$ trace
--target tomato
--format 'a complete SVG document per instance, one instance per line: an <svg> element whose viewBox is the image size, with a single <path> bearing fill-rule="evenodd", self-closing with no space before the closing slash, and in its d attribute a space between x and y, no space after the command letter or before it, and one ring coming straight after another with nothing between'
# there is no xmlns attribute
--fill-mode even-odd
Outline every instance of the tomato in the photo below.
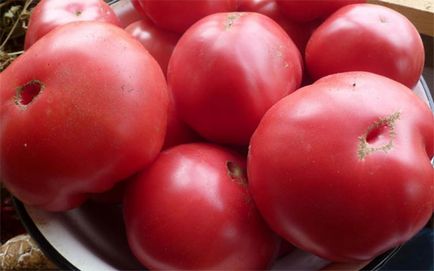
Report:
<svg viewBox="0 0 434 271"><path fill-rule="evenodd" d="M158 64L138 42L123 30L110 24L97 22L76 22L57 28L42 38L14 62L2 73L0 93L0 178L14 195L26 204L47 210L61 211L77 207L89 194L102 192L112 187L117 182L131 175L152 161L158 154L162 146L166 129L168 96L165 78Z"/></svg>
<svg viewBox="0 0 434 271"><path fill-rule="evenodd" d="M158 1L154 0L138 0L142 8L146 14L157 26L167 30L182 33L186 31L190 26L200 19L206 16L214 13L235 11L237 8L238 0L203 0L199 1L195 0L172 0L168 1L162 0Z"/></svg>
<svg viewBox="0 0 434 271"><path fill-rule="evenodd" d="M367 72L349 72L324 77L313 84L300 89L275 104L265 115L252 137L248 159L249 187L256 204L265 219L274 231L299 248L333 261L359 261L368 260L414 236L427 222L432 214L434 189L433 170L430 160L434 153L434 122L432 112L410 89L388 78Z"/></svg>
<svg viewBox="0 0 434 271"><path fill-rule="evenodd" d="M267 14L260 12L259 11L263 9L266 10L266 11L270 10L270 8L266 8L264 9L264 7L269 7L270 5L270 3L275 3L275 1L273 0L239 0L238 10L241 11L248 11L261 13L268 16Z"/></svg>
<svg viewBox="0 0 434 271"><path fill-rule="evenodd" d="M151 22L147 19L143 19L140 21L135 22L128 26L125 30L142 43L142 44L158 62L164 73L167 74L167 66L173 50L180 36L179 34L158 28ZM172 97L170 97L169 103L168 120L167 131L165 141L163 148L164 149L180 144L196 141L199 137L195 132L182 121L179 117Z"/></svg>
<svg viewBox="0 0 434 271"><path fill-rule="evenodd" d="M279 247L280 239L268 228L258 212L248 192L245 173L245 158L233 152L216 145L195 143L177 146L162 152L152 165L139 175L127 188L124 200L124 216L128 241L132 252L149 269L170 270L178 269L189 270L197 269L202 270L217 269L221 270L264 269L272 262Z"/></svg>
<svg viewBox="0 0 434 271"><path fill-rule="evenodd" d="M163 146L163 149L167 149L174 146L186 143L189 143L197 141L203 141L198 134L193 131L186 123L181 120L178 112L172 95L169 100L167 123L167 130Z"/></svg>
<svg viewBox="0 0 434 271"><path fill-rule="evenodd" d="M120 23L119 26L123 28L124 28L133 23L134 22L141 20L143 15L140 14L135 8L132 3L136 2L135 1L131 1L125 0L123 1L118 1L111 5L111 7L118 18Z"/></svg>
<svg viewBox="0 0 434 271"><path fill-rule="evenodd" d="M25 38L25 49L27 49L40 38L52 30L57 27L71 22L82 21L98 21L105 22L117 25L120 25L119 20L109 5L108 5L102 0L72 0L68 1L50 0L41 0L32 11L29 21L29 23Z"/></svg>
<svg viewBox="0 0 434 271"><path fill-rule="evenodd" d="M300 22L304 22L313 21L317 19L324 19L337 10L347 5L359 3L366 3L366 0L289 0L276 0L277 4L278 4L280 9L289 19Z"/></svg>
<svg viewBox="0 0 434 271"><path fill-rule="evenodd" d="M283 97L298 88L301 80L302 68L300 53L288 36L279 25L269 18L259 13L220 13L208 16L195 24L182 36L175 48L169 63L168 72L168 81L169 87L173 93L177 109L182 119L197 132L206 139L220 143L247 145L252 134L266 110Z"/></svg>
<svg viewBox="0 0 434 271"><path fill-rule="evenodd" d="M142 44L157 61L160 65L164 73L166 74L167 68L168 63L173 50L177 42L181 35L161 29L156 27L153 23L146 19L142 19L131 24L124 29L142 43Z"/></svg>
<svg viewBox="0 0 434 271"><path fill-rule="evenodd" d="M271 18L277 22L287 33L294 42L297 47L304 56L305 47L310 37L314 30L319 24L317 21L305 23L299 23L294 21L288 20L285 15L281 13L278 6L274 0L242 0L240 3L239 10L242 11L257 12L265 15Z"/></svg>
<svg viewBox="0 0 434 271"><path fill-rule="evenodd" d="M424 50L422 41L416 29L408 19L399 13L383 6L367 4L360 4L344 7L328 18L313 34L306 47L305 58L308 71L314 80L330 74L348 71L366 71L376 73L393 79L411 88L415 86L422 72L424 64Z"/></svg>
<svg viewBox="0 0 434 271"><path fill-rule="evenodd" d="M131 2L135 10L140 14L143 19L147 18L147 16L140 3L139 0L132 0L129 2Z"/></svg>
<svg viewBox="0 0 434 271"><path fill-rule="evenodd" d="M244 11L257 12L265 15L271 18L279 24L286 32L293 41L303 56L304 56L305 48L308 41L311 35L315 29L322 23L318 20L310 22L306 22L302 23L289 20L284 14L280 11L278 6L274 0L243 0L240 2L239 9L240 11ZM302 82L301 84L302 86L307 85L313 83L309 75L306 70L303 70Z"/></svg>

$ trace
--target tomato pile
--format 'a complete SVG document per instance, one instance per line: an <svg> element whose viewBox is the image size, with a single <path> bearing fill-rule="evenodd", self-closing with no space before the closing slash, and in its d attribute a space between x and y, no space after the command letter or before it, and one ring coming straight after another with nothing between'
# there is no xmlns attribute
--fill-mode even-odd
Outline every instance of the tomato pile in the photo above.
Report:
<svg viewBox="0 0 434 271"><path fill-rule="evenodd" d="M132 0L133 9L117 14L101 0L41 0L32 13L26 38L26 52L0 74L0 178L9 191L26 204L50 211L66 211L78 207L89 198L122 203L128 242L133 253L145 267L153 269L266 269L273 264L282 248L294 246L331 261L348 262L366 261L408 240L426 224L433 212L434 170L430 162L434 154L434 124L432 111L412 91L421 74L424 63L423 45L417 30L405 17L390 9L357 1L292 1L278 0L176 1Z"/></svg>

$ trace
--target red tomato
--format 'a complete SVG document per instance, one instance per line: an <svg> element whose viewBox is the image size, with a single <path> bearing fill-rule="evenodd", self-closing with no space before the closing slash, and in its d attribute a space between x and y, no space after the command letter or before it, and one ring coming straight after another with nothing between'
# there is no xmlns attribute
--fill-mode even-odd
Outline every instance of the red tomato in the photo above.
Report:
<svg viewBox="0 0 434 271"><path fill-rule="evenodd" d="M434 189L433 170L430 160L434 153L434 124L432 112L410 89L388 78L367 72L350 72L328 76L311 85L300 89L280 101L267 112L252 137L248 160L249 187L256 204L270 227L297 247L333 261L359 261L368 260L391 248L408 240L426 224L432 214Z"/></svg>
<svg viewBox="0 0 434 271"><path fill-rule="evenodd" d="M166 128L168 94L164 76L158 64L140 44L122 29L106 23L94 22L76 22L57 28L38 41L24 54L17 59L2 73L0 95L0 178L11 192L26 204L49 210L60 211L77 207L91 193L99 193L112 187L117 182L131 175L154 159L161 149Z"/></svg>
<svg viewBox="0 0 434 271"><path fill-rule="evenodd" d="M274 0L239 0L238 10L241 11L245 11L258 12L255 10L260 10L264 7L269 5L269 3L272 3L276 1Z"/></svg>
<svg viewBox="0 0 434 271"><path fill-rule="evenodd" d="M140 3L142 8L148 17L158 26L164 29L181 33L185 32L190 26L200 19L206 16L214 13L236 11L238 4L238 0L203 0L199 1L195 0L172 0L168 1L164 0L138 0Z"/></svg>
<svg viewBox="0 0 434 271"><path fill-rule="evenodd" d="M293 41L303 56L304 56L305 48L308 41L311 35L315 29L322 23L318 20L310 22L302 23L289 20L286 16L281 13L278 6L274 0L241 0L239 8L240 11L244 11L257 12L265 15L271 18L279 24L286 32ZM313 83L307 71L303 69L303 77L301 85L303 86Z"/></svg>
<svg viewBox="0 0 434 271"><path fill-rule="evenodd" d="M144 20L134 22L124 29L138 40L149 52L157 61L160 65L165 75L167 71L167 66L171 55L174 48L177 42L181 35L175 33L158 28L151 22L146 19L142 19Z"/></svg>
<svg viewBox="0 0 434 271"><path fill-rule="evenodd" d="M147 18L147 16L140 3L139 0L131 0L131 2L135 10L140 14L143 19L146 18Z"/></svg>
<svg viewBox="0 0 434 271"><path fill-rule="evenodd" d="M315 80L327 75L347 71L366 71L376 73L390 78L402 83L410 88L414 87L419 79L424 65L424 50L422 40L416 29L408 19L396 11L383 6L367 4L360 4L344 7L328 18L313 34L308 43L305 54L306 65L311 76Z"/></svg>
<svg viewBox="0 0 434 271"><path fill-rule="evenodd" d="M277 22L287 33L294 42L297 47L304 56L305 47L311 35L314 30L320 23L316 21L307 23L300 23L293 21L287 19L280 11L278 6L274 0L242 0L240 3L239 10L242 11L257 12L265 15L271 18Z"/></svg>
<svg viewBox="0 0 434 271"><path fill-rule="evenodd" d="M289 19L300 22L304 22L313 21L317 19L324 19L337 10L342 7L347 5L359 3L366 3L366 0L276 0L277 4L279 5L280 9Z"/></svg>
<svg viewBox="0 0 434 271"><path fill-rule="evenodd" d="M111 8L102 0L71 0L67 1L51 0L41 0L32 11L30 18L28 27L25 38L25 49L27 49L40 38L52 30L57 27L71 22L82 21L97 21L120 25L120 23L117 17Z"/></svg>
<svg viewBox="0 0 434 271"><path fill-rule="evenodd" d="M142 43L142 44L158 62L166 75L169 60L173 50L180 36L179 34L161 29L156 27L147 19L143 19L128 26L125 30ZM163 148L164 149L184 143L193 142L199 138L197 134L180 119L175 108L175 104L171 96L169 102L168 120L167 131L165 141Z"/></svg>
<svg viewBox="0 0 434 271"><path fill-rule="evenodd" d="M259 214L248 192L245 174L245 159L240 155L218 146L197 143L177 146L161 153L154 163L146 170L127 188L124 201L124 215L128 240L131 250L142 263L150 269L167 270L181 269L186 270L198 269L203 270L216 269L223 270L264 269L270 265L279 247L280 239L268 228Z"/></svg>
<svg viewBox="0 0 434 271"><path fill-rule="evenodd" d="M247 145L252 134L266 110L283 97L299 87L301 79L301 57L297 48L279 25L269 18L259 13L220 13L208 16L195 24L183 35L176 46L169 63L168 74L168 82L174 96L177 109L182 119L199 134L209 140L221 143Z"/></svg>
<svg viewBox="0 0 434 271"><path fill-rule="evenodd" d="M192 130L187 124L180 119L178 111L176 110L176 106L172 96L171 96L169 100L167 126L167 130L163 147L163 149L167 149L174 146L186 143L189 143L197 141L202 141L199 135Z"/></svg>
<svg viewBox="0 0 434 271"><path fill-rule="evenodd" d="M134 22L141 20L143 15L142 15L137 11L133 5L134 1L122 0L124 1L118 1L111 5L112 8L114 12L118 18L120 22L120 27L124 28L133 23Z"/></svg>

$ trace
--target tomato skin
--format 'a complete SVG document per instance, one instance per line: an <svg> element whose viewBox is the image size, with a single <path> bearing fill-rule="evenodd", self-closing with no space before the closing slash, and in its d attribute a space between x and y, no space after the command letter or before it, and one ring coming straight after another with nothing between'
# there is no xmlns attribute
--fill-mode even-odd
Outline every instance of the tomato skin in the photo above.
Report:
<svg viewBox="0 0 434 271"><path fill-rule="evenodd" d="M135 10L140 14L143 19L148 19L148 18L139 1L140 0L132 0L129 2L131 2Z"/></svg>
<svg viewBox="0 0 434 271"><path fill-rule="evenodd" d="M179 34L158 28L151 22L147 19L143 19L129 25L125 30L138 40L149 52L157 61L165 74L167 74L167 66L174 48L180 36ZM192 142L198 140L199 136L181 120L177 111L172 95L170 95L169 103L168 116L167 131L163 148L166 149L180 144Z"/></svg>
<svg viewBox="0 0 434 271"><path fill-rule="evenodd" d="M182 121L176 108L176 105L173 99L173 95L169 94L171 96L169 99L168 111L167 126L167 130L163 146L163 149L167 149L178 145L187 143L203 141L203 139L195 132L183 121Z"/></svg>
<svg viewBox="0 0 434 271"><path fill-rule="evenodd" d="M157 26L167 30L179 33L183 33L192 25L197 21L206 16L215 13L236 11L238 4L238 0L203 0L199 1L195 0L177 0L163 1L147 0L138 0L142 8L146 14Z"/></svg>
<svg viewBox="0 0 434 271"><path fill-rule="evenodd" d="M297 47L304 56L305 47L311 35L315 29L319 26L320 22L316 21L305 23L301 23L289 20L285 16L279 9L279 8L275 0L242 0L239 7L239 11L257 12L265 15L271 18L279 24L286 32L294 42Z"/></svg>
<svg viewBox="0 0 434 271"><path fill-rule="evenodd" d="M414 87L419 79L424 65L424 50L422 41L416 29L408 19L396 11L383 6L367 4L349 5L341 9L328 18L312 35L306 47L305 58L308 71L314 80L330 74L348 71L366 71L376 73L388 77L401 83L410 88Z"/></svg>
<svg viewBox="0 0 434 271"><path fill-rule="evenodd" d="M144 15L140 14L138 10L137 11L134 5L133 6L134 1L120 1L111 5L111 7L118 18L120 23L119 26L123 28L125 28L129 25L133 23L142 19Z"/></svg>
<svg viewBox="0 0 434 271"><path fill-rule="evenodd" d="M211 269L228 270L265 269L273 261L279 247L280 239L268 228L259 214L249 194L242 171L245 167L245 158L220 146L200 143L195 143L177 146L162 152L152 165L139 175L127 189L124 200L124 215L128 240L132 251L146 268L169 270L179 269L188 270L207 270Z"/></svg>
<svg viewBox="0 0 434 271"><path fill-rule="evenodd" d="M239 11L244 11L255 12L263 14L269 17L279 24L285 31L293 41L299 50L302 56L304 56L305 48L308 41L311 35L317 27L321 24L320 20L302 23L290 20L280 11L278 6L275 0L241 0L239 7ZM301 85L304 86L313 83L309 75L305 69L303 69L303 77ZM304 67L304 60L303 65Z"/></svg>
<svg viewBox="0 0 434 271"><path fill-rule="evenodd" d="M349 72L325 77L311 85L300 89L280 101L267 112L252 137L248 159L249 187L256 204L271 228L295 246L329 260L346 262L369 260L383 252L408 240L427 223L432 213L434 188L433 169L430 163L434 150L433 139L434 123L432 113L426 105L406 87L385 77L365 72ZM382 149L367 152L368 148L386 146ZM390 124L379 124L382 118L388 119ZM373 129L376 122L379 128ZM362 142L368 142L364 148ZM387 147L392 137L391 146Z"/></svg>
<svg viewBox="0 0 434 271"><path fill-rule="evenodd" d="M148 19L143 19L129 25L125 30L138 40L149 52L157 61L165 74L167 74L167 66L172 53L175 46L180 37L179 34L161 29L157 27ZM172 95L170 96L169 103L168 116L167 131L163 148L166 149L180 144L192 142L198 140L199 136L179 118Z"/></svg>
<svg viewBox="0 0 434 271"><path fill-rule="evenodd" d="M168 83L174 97L178 112L185 122L203 137L211 141L226 144L248 145L249 139L259 122L262 116L269 107L281 98L298 88L301 80L302 68L300 53L283 29L272 20L264 15L245 12L247 13L220 13L211 15L201 20L191 27L181 38L175 48L169 63L168 72Z"/></svg>
<svg viewBox="0 0 434 271"><path fill-rule="evenodd" d="M156 27L153 23L146 19L135 22L126 27L125 30L138 40L149 52L157 61L165 74L166 74L167 70L167 66L171 55L176 44L180 36L179 34L164 30Z"/></svg>
<svg viewBox="0 0 434 271"><path fill-rule="evenodd" d="M287 17L289 19L300 22L306 22L313 21L319 19L324 19L330 15L337 10L347 5L361 3L366 3L366 0L328 0L324 1L314 0L276 0L277 4L278 4L280 9Z"/></svg>
<svg viewBox="0 0 434 271"><path fill-rule="evenodd" d="M17 59L2 73L0 119L0 177L10 191L26 204L53 211L62 211L76 207L91 193L100 193L112 187L117 182L131 175L154 159L161 149L166 128L168 99L167 88L164 76L158 64L148 53L141 44L120 28L109 24L97 22L76 22L57 28L39 40L24 54ZM41 90L27 106L20 102L19 90L30 82L41 82ZM21 97L32 90L26 87Z"/></svg>
<svg viewBox="0 0 434 271"><path fill-rule="evenodd" d="M119 20L109 5L108 5L102 0L72 0L68 1L50 0L41 0L32 11L30 18L28 27L25 38L25 49L27 49L39 39L46 34L57 27L71 22L82 21L97 21L110 23L116 25L120 25Z"/></svg>

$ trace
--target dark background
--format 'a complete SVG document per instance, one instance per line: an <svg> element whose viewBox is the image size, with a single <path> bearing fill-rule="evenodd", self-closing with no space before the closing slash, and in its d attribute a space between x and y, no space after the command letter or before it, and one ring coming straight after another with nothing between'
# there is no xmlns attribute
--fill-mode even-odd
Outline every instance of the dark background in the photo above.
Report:
<svg viewBox="0 0 434 271"><path fill-rule="evenodd" d="M432 98L434 95L434 82L433 63L433 58L434 60L433 51L434 51L433 47L433 43L434 37L432 37L425 35L421 35L423 43L424 43L425 51L425 67L423 72L423 76L430 90Z"/></svg>

